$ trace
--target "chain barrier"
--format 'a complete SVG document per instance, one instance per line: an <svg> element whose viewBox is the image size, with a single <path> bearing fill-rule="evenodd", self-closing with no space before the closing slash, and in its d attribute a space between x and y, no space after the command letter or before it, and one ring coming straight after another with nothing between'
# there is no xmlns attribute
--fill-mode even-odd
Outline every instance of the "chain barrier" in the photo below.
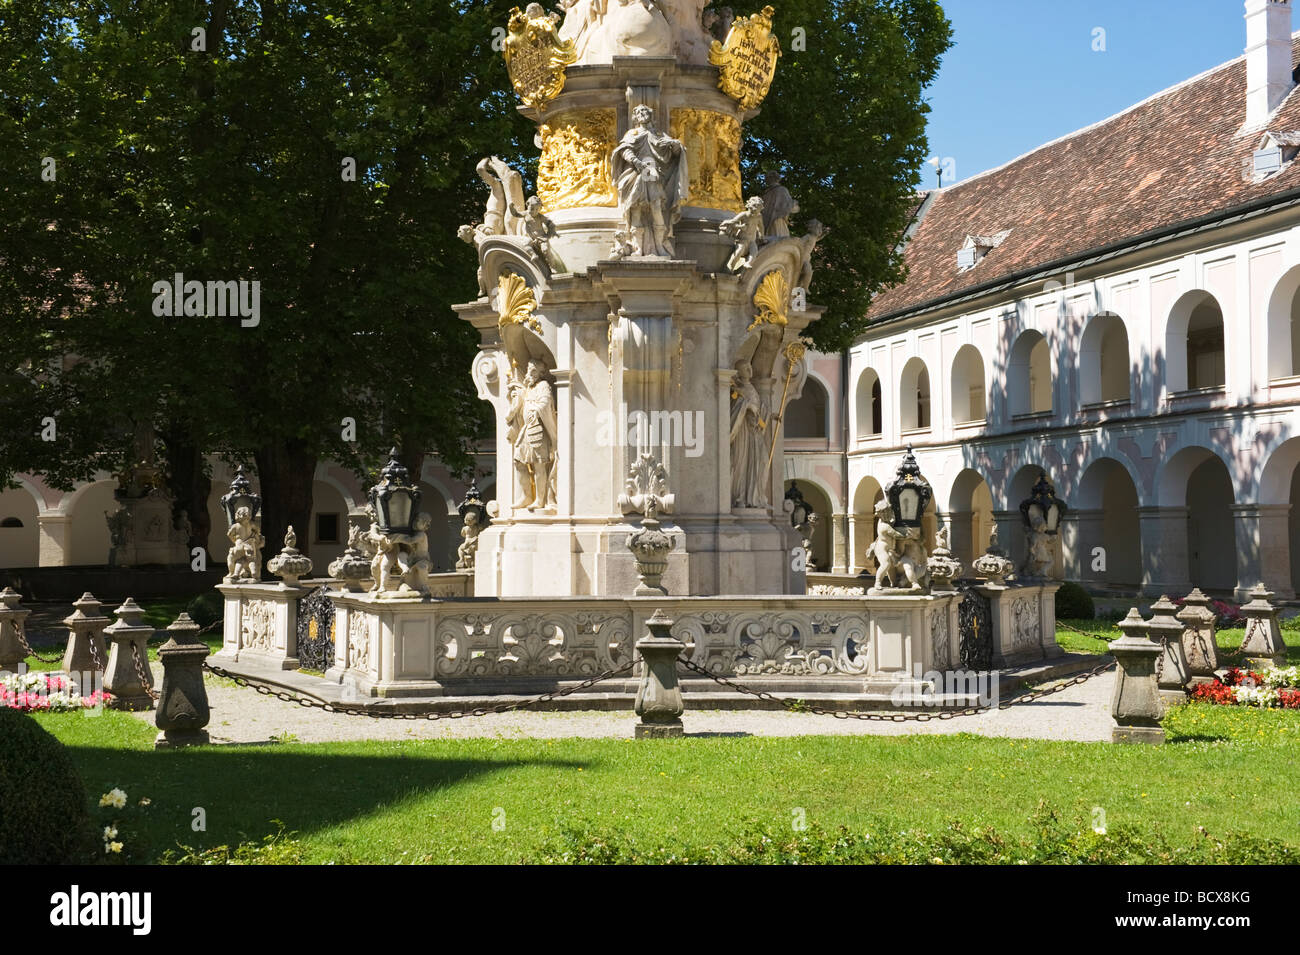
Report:
<svg viewBox="0 0 1300 955"><path fill-rule="evenodd" d="M549 692L531 699L463 710L419 713L389 711L330 702L298 692L293 692L231 672L220 667L205 663L204 669L216 676L232 680L237 685L251 688L260 694L274 697L284 702L295 703L306 708L317 708L326 712L352 716L363 716L375 719L431 720L456 719L524 709L570 695L631 671L636 664L634 659L616 668L609 670L569 687Z"/></svg>
<svg viewBox="0 0 1300 955"><path fill-rule="evenodd" d="M135 671L143 689L150 699L156 702L159 698L159 694L152 689L151 681L146 676L144 666L137 645L131 641L131 651L133 659Z"/></svg>
<svg viewBox="0 0 1300 955"><path fill-rule="evenodd" d="M87 633L86 635L90 645L90 652L93 666L101 673L106 672L106 663L102 658L100 652L96 633Z"/></svg>
<svg viewBox="0 0 1300 955"><path fill-rule="evenodd" d="M1095 677L1116 667L1115 661L1100 665L1086 673L1044 689L1031 691L1007 701L999 702L996 706L986 705L969 706L959 710L942 710L930 712L884 714L842 710L830 710L807 703L801 700L779 697L767 691L759 690L710 672L703 667L683 657L677 661L687 669L709 678L723 686L765 701L774 702L793 712L804 712L841 719L881 722L927 722L933 720L947 720L1026 703L1057 693Z"/></svg>
<svg viewBox="0 0 1300 955"><path fill-rule="evenodd" d="M20 645L26 654L43 663L52 663L61 662L63 656L59 655L47 658L42 656L35 651L28 642L25 633L25 627L22 623L18 623L15 627L15 631Z"/></svg>

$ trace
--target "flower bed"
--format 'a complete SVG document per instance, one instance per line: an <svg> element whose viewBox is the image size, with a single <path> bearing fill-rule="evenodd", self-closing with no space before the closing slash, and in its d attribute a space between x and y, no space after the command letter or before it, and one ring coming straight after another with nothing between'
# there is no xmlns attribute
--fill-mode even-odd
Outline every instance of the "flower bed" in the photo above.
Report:
<svg viewBox="0 0 1300 955"><path fill-rule="evenodd" d="M1234 667L1228 670L1222 678L1216 677L1214 682L1197 685L1191 693L1191 700L1226 705L1242 705L1300 709L1300 667L1292 666L1283 668L1271 667L1263 671L1249 671Z"/></svg>
<svg viewBox="0 0 1300 955"><path fill-rule="evenodd" d="M23 672L25 673L0 675L0 707L28 712L62 712L99 707L111 700L111 695L101 690L96 690L85 696L81 695L75 682L67 677L40 672Z"/></svg>

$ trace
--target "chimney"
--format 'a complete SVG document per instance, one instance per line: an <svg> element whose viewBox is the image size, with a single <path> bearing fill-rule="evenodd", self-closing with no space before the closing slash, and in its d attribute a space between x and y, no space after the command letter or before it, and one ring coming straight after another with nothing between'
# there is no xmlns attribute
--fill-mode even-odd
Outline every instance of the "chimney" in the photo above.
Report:
<svg viewBox="0 0 1300 955"><path fill-rule="evenodd" d="M1292 16L1290 0L1245 0L1246 37L1247 97L1246 128L1261 126L1292 88Z"/></svg>

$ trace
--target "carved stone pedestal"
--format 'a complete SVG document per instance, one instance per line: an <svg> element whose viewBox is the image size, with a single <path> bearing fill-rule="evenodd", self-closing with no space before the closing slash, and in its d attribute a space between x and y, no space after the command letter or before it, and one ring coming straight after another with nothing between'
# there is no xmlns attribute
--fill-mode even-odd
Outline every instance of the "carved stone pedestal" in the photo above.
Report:
<svg viewBox="0 0 1300 955"><path fill-rule="evenodd" d="M1119 664L1112 698L1111 711L1116 723L1112 733L1112 743L1164 743L1165 733L1160 723L1164 709L1156 678L1156 664L1163 652L1161 646L1148 638L1148 627L1134 608L1119 626L1124 635L1108 645Z"/></svg>
<svg viewBox="0 0 1300 955"><path fill-rule="evenodd" d="M88 592L73 603L74 613L62 621L69 629L68 640L62 664L63 671L70 674L94 671L103 672L107 665L108 655L104 632L109 623L109 618L100 614L101 603Z"/></svg>
<svg viewBox="0 0 1300 955"><path fill-rule="evenodd" d="M286 583L224 583L216 587L224 596L223 647L213 657L214 663L232 663L244 659L256 659L284 669L297 668L297 601L311 590L305 586L291 586Z"/></svg>
<svg viewBox="0 0 1300 955"><path fill-rule="evenodd" d="M684 732L681 716L684 708L677 672L676 660L685 648L685 644L669 635L674 622L661 611L657 611L646 623L651 634L638 640L635 645L643 660L643 670L633 709L641 719L635 727L635 738L664 738L682 736Z"/></svg>
<svg viewBox="0 0 1300 955"><path fill-rule="evenodd" d="M143 610L130 597L114 612L119 619L105 630L105 635L112 641L103 688L113 697L108 706L115 709L146 710L152 707L152 675L147 658L147 642L154 632L153 627L143 622Z"/></svg>
<svg viewBox="0 0 1300 955"><path fill-rule="evenodd" d="M204 681L203 664L210 651L198 638L199 627L183 612L168 628L169 640L157 651L164 670L155 721L160 731L155 742L155 748L168 748L209 743L210 739L206 726L210 718L210 708Z"/></svg>
<svg viewBox="0 0 1300 955"><path fill-rule="evenodd" d="M1064 652L1056 641L1055 593L1061 585L1053 580L1005 586L985 585L977 589L989 599L994 639L993 667L1000 669L1022 665L1034 661L1062 656Z"/></svg>
<svg viewBox="0 0 1300 955"><path fill-rule="evenodd" d="M25 661L27 654L19 638L30 611L19 608L21 596L9 586L0 591L0 671L17 672L18 666Z"/></svg>

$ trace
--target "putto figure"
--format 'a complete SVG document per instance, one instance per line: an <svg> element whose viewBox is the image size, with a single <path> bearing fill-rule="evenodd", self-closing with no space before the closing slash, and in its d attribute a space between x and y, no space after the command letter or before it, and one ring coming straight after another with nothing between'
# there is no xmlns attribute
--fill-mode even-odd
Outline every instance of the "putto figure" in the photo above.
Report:
<svg viewBox="0 0 1300 955"><path fill-rule="evenodd" d="M514 504L516 508L545 509L555 506L555 474L557 439L556 411L553 391L540 361L532 359L528 363L523 381L513 378L508 386L507 436L513 448L513 457L518 485L518 493Z"/></svg>
<svg viewBox="0 0 1300 955"><path fill-rule="evenodd" d="M736 244L726 266L728 271L737 272L747 268L758 253L759 244L764 234L764 200L759 197L751 197L746 203L746 209L725 221L719 227L721 232L736 239Z"/></svg>
<svg viewBox="0 0 1300 955"><path fill-rule="evenodd" d="M900 530L891 523L893 511L886 497L878 503L875 509L877 521L877 540L871 545L870 554L877 562L876 583L873 592L891 589L907 589L913 592L923 592L929 585L926 553L919 539L919 529Z"/></svg>
<svg viewBox="0 0 1300 955"><path fill-rule="evenodd" d="M252 519L250 510L246 507L240 507L236 512L235 522L229 527L227 534L231 544L227 557L228 574L224 582L254 581L260 578L261 551L266 541Z"/></svg>
<svg viewBox="0 0 1300 955"><path fill-rule="evenodd" d="M634 124L611 153L611 171L618 191L618 206L624 232L628 233L633 255L671 257L673 253L673 228L689 189L686 156L681 142L655 130L653 109L643 104L634 108L632 115Z"/></svg>

